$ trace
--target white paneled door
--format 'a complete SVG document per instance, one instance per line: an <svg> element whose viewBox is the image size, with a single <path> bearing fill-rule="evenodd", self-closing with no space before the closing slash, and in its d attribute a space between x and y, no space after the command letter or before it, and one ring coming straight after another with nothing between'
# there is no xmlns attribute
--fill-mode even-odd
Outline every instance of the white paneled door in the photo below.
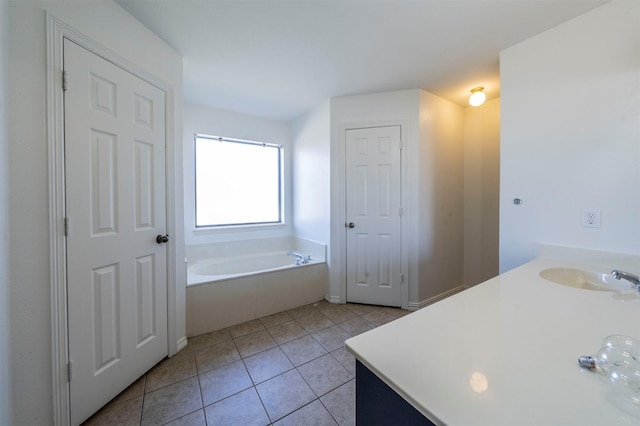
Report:
<svg viewBox="0 0 640 426"><path fill-rule="evenodd" d="M165 170L165 92L66 39L64 40L64 65L66 73L65 110L65 180L67 227L68 328L69 339L71 424L79 424L168 354L167 335L167 248L163 237L166 231Z"/></svg>
<svg viewBox="0 0 640 426"><path fill-rule="evenodd" d="M402 302L401 195L401 126L389 126L347 130L345 135L346 147L346 195L347 301L351 302L401 307Z"/></svg>

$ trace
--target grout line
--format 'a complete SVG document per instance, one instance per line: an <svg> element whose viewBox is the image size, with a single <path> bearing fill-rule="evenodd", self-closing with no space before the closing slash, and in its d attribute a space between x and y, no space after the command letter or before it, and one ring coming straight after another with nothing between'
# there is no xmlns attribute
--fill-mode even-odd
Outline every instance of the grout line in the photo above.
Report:
<svg viewBox="0 0 640 426"><path fill-rule="evenodd" d="M273 422L272 420L261 396L257 389L257 385L254 385L253 388L258 397L263 409L269 420L269 425L273 424Z"/></svg>
<svg viewBox="0 0 640 426"><path fill-rule="evenodd" d="M144 408L146 400L146 396L147 394L146 392L148 373L144 373L144 382L142 392L142 401L140 405L139 416L139 424L142 424L142 417L144 412Z"/></svg>
<svg viewBox="0 0 640 426"><path fill-rule="evenodd" d="M207 424L206 409L204 401L202 389L200 379L200 373L198 372L196 376L198 381L198 387L200 395L202 413L205 420L205 424ZM197 372L197 367L196 370Z"/></svg>
<svg viewBox="0 0 640 426"><path fill-rule="evenodd" d="M271 333L271 331L258 319L263 328L276 344L276 346L262 350L247 357L243 357L236 343L236 339L251 334L251 333L235 337L231 335L230 326L210 333L222 331L226 332L240 358L239 360L235 360L201 373L198 369L195 350L192 348L184 348L191 351L196 372L195 375L198 381L198 387L200 394L201 408L185 415L180 418L190 415L197 411L201 410L206 423L206 408L200 380L200 375L238 361L242 361L245 371L249 377L252 385L247 388L226 397L209 405L212 405L227 399L251 388L257 394L263 409L267 416L271 425L273 423L260 394L257 389L257 386L277 377L295 370L316 396L316 398L276 421L281 420L318 400L336 423L340 423L321 399L322 398L341 387L346 385L355 380L355 376L337 357L334 353L344 347L344 342L340 347L330 351L313 335L316 333L337 326L337 329L342 330L351 337L355 336L339 325L345 322L357 318L359 318L369 323L375 328L381 325L375 324L363 317L372 312L381 312L392 317L392 321L405 315L396 315L389 313L386 309L374 308L368 309L361 314L349 309L349 304L345 305L347 309L354 313L356 316L340 322L336 322L322 313L318 306L322 301L302 306L309 306L309 310L320 314L332 324L317 330L311 333L301 324L299 319L296 318L289 312L293 310L283 311L289 314L291 320L281 322L272 326L273 327L289 322L293 321L305 331L304 335L280 344ZM328 354L347 372L350 379L339 385L318 396L304 376L300 373L299 368L324 356ZM248 369L245 360L250 357L278 347L293 367L270 378L256 384ZM327 352L320 355L297 366L282 348L282 346L292 341L303 338L309 336ZM138 414L138 424L142 424L142 418L147 394L148 382L148 372L143 375L144 379L142 394L142 400ZM154 392L161 389L193 378L195 376L191 376L163 386L150 392ZM207 349L229 340L224 340L198 349ZM357 332L355 335L362 334Z"/></svg>

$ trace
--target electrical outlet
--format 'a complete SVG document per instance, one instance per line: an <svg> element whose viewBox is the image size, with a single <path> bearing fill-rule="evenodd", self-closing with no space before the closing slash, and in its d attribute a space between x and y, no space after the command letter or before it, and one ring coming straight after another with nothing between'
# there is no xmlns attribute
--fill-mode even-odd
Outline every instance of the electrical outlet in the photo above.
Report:
<svg viewBox="0 0 640 426"><path fill-rule="evenodd" d="M582 227L591 228L600 228L601 224L600 210L594 209L582 209Z"/></svg>

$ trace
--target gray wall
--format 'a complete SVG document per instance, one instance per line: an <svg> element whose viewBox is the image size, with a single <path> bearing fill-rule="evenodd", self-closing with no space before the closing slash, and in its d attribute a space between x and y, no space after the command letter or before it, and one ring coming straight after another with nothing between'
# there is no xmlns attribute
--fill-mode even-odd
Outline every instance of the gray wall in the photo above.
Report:
<svg viewBox="0 0 640 426"><path fill-rule="evenodd" d="M465 286L472 286L498 275L499 257L499 215L500 143L500 99L493 99L478 107L465 107L464 135L464 265L463 282Z"/></svg>
<svg viewBox="0 0 640 426"><path fill-rule="evenodd" d="M10 325L9 320L9 307L8 288L9 284L8 261L8 165L7 151L8 141L7 131L8 113L7 107L8 53L8 4L0 0L0 424L10 424L12 401L10 387L10 355L11 351L9 336Z"/></svg>

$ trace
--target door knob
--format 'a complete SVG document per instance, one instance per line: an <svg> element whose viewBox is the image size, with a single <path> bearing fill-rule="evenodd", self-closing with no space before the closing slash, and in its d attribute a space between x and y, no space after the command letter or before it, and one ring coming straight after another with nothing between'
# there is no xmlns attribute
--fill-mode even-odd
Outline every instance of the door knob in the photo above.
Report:
<svg viewBox="0 0 640 426"><path fill-rule="evenodd" d="M167 235L157 235L156 240L157 243L160 244L167 243L169 240L169 236Z"/></svg>
<svg viewBox="0 0 640 426"><path fill-rule="evenodd" d="M347 225L348 228L354 228L355 226L356 225L352 222L349 222Z"/></svg>

